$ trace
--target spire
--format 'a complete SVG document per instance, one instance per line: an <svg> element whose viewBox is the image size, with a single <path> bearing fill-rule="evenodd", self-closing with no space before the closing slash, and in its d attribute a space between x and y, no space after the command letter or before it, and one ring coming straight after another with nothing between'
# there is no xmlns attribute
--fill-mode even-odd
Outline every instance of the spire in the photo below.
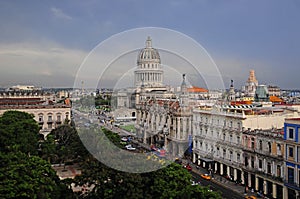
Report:
<svg viewBox="0 0 300 199"><path fill-rule="evenodd" d="M152 41L150 37L151 36L148 36L146 42L146 48L152 48Z"/></svg>
<svg viewBox="0 0 300 199"><path fill-rule="evenodd" d="M182 77L183 78L181 86L181 92L184 93L187 91L187 87L185 79L185 74L183 74Z"/></svg>

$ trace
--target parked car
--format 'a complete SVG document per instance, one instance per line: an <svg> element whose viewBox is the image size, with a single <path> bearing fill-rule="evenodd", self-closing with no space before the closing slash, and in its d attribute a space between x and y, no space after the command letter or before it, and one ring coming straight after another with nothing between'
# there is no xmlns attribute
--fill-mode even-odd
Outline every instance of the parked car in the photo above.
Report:
<svg viewBox="0 0 300 199"><path fill-rule="evenodd" d="M134 148L131 144L127 145L124 147L128 150L136 150L135 146Z"/></svg>
<svg viewBox="0 0 300 199"><path fill-rule="evenodd" d="M210 180L211 180L211 176L208 174L202 174L200 175L203 179Z"/></svg>
<svg viewBox="0 0 300 199"><path fill-rule="evenodd" d="M192 171L192 167L188 164L185 166L183 167L185 168L189 171Z"/></svg>

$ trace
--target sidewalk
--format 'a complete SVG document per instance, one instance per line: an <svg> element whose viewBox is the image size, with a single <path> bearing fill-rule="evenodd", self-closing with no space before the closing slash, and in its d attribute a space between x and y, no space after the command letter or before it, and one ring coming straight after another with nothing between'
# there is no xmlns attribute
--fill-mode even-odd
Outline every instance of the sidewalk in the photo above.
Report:
<svg viewBox="0 0 300 199"><path fill-rule="evenodd" d="M256 196L256 193L254 192L248 191L247 195L246 193L245 195L245 187L242 185L237 184L234 182L233 182L218 174L213 174L213 178L211 180L212 182L231 190L239 194L241 197L242 198L246 196L252 196L250 195ZM193 172L199 174L199 175L202 174L208 173L207 169L198 166L190 161L183 159L183 164L187 164L188 163L191 165L192 169Z"/></svg>

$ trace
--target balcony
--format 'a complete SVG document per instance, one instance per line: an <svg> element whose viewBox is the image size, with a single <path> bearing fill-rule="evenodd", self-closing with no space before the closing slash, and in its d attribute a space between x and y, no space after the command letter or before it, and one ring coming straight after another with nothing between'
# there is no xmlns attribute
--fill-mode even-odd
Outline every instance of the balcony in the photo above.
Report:
<svg viewBox="0 0 300 199"><path fill-rule="evenodd" d="M295 189L296 190L300 190L300 188L298 184L294 182L292 182L284 181L284 185L288 187L289 188Z"/></svg>
<svg viewBox="0 0 300 199"><path fill-rule="evenodd" d="M48 124L52 124L54 122L52 120L48 120L47 123Z"/></svg>

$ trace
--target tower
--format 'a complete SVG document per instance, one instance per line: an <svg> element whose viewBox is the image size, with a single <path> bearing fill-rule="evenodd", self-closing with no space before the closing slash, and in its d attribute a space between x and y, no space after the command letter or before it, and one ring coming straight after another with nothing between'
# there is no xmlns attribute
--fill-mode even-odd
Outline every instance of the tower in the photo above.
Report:
<svg viewBox="0 0 300 199"><path fill-rule="evenodd" d="M228 100L231 101L235 101L235 92L233 84L233 80L231 80L231 83L229 91Z"/></svg>
<svg viewBox="0 0 300 199"><path fill-rule="evenodd" d="M180 102L182 103L180 103L182 107L187 107L188 105L189 98L188 91L187 87L185 74L182 75L182 80L180 94Z"/></svg>
<svg viewBox="0 0 300 199"><path fill-rule="evenodd" d="M255 72L254 70L250 70L249 76L245 86L245 95L249 97L254 97L256 89L257 85L258 87L258 82L255 76Z"/></svg>

